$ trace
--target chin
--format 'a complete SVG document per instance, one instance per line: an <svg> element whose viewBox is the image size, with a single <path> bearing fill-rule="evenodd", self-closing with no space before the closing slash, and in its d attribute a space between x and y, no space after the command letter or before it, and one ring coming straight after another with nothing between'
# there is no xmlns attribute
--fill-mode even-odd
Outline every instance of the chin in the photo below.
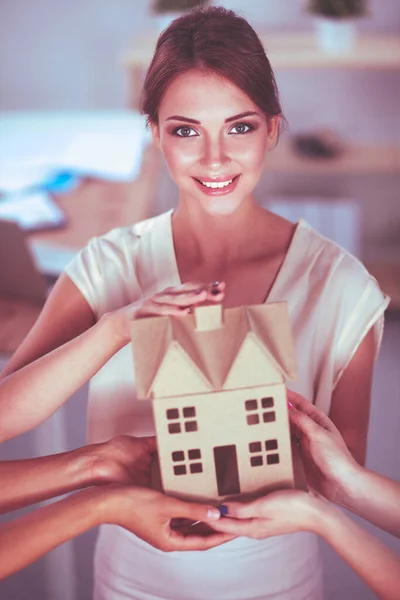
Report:
<svg viewBox="0 0 400 600"><path fill-rule="evenodd" d="M214 199L208 202L202 202L201 204L204 211L210 215L221 216L228 216L236 212L243 202L239 201L235 201L231 200L227 197L218 199Z"/></svg>

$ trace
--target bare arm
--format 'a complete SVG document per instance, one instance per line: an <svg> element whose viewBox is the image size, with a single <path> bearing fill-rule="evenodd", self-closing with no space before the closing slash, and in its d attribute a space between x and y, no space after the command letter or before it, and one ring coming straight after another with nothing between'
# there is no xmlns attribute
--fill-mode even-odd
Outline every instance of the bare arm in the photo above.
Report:
<svg viewBox="0 0 400 600"><path fill-rule="evenodd" d="M116 352L130 341L130 326L133 319L153 315L187 315L188 306L211 300L219 303L223 296L224 283L219 284L221 291L216 295L212 292L213 286L195 283L188 283L176 289L167 290L139 303L132 304L102 316L94 325L94 316L88 304L69 278L65 276L55 289L33 329L7 366L0 385L0 443L37 426L55 412L70 396L93 376L107 361Z"/></svg>
<svg viewBox="0 0 400 600"><path fill-rule="evenodd" d="M308 487L314 492L348 509L392 534L400 537L400 483L360 466L351 454L337 428L331 420L308 401L298 394L289 391L290 410L289 415L291 424L300 440L299 448L305 471Z"/></svg>
<svg viewBox="0 0 400 600"><path fill-rule="evenodd" d="M333 506L325 505L320 534L331 546L364 581L374 592L380 598L384 600L396 600L399 594L400 586L400 561L399 557L375 537L360 527L344 514Z"/></svg>
<svg viewBox="0 0 400 600"><path fill-rule="evenodd" d="M195 536L185 537L170 528L170 519L179 517L206 522L218 519L220 515L218 509L207 505L185 503L154 491L128 486L108 486L104 488L93 488L85 490L0 527L0 580L21 569L62 543L102 523L115 523L133 532L147 542L164 551L193 550L204 550L228 541L234 537L227 534L215 534L208 537Z"/></svg>
<svg viewBox="0 0 400 600"><path fill-rule="evenodd" d="M388 600L397 600L400 587L400 559L389 549L377 539L354 523L351 519L327 501L301 491L287 490L273 493L248 504L228 503L228 516L212 524L214 530L239 536L243 535L259 539L304 530L313 532L324 538L333 548L381 599Z"/></svg>
<svg viewBox="0 0 400 600"><path fill-rule="evenodd" d="M342 486L342 491L341 505L381 528L400 538L400 482L394 481L377 473L361 468L353 475L353 477Z"/></svg>
<svg viewBox="0 0 400 600"><path fill-rule="evenodd" d="M75 345L66 349L57 360L53 356L31 366L16 376L10 377L11 373L19 370L63 344L76 337L94 325L95 321L92 310L77 288L66 275L62 275L52 291L37 321L21 345L0 374L0 441L3 441L34 427L51 415L67 399L68 394L61 398L49 384L55 382L66 392L72 393L85 381L84 377L79 377L80 370L73 372L68 368L68 361L73 355L75 351L81 356L94 339L79 340ZM57 380L51 372L58 360L58 373L68 370L68 376ZM81 360L80 367L87 370L88 378L91 365ZM97 330L94 335L100 334ZM40 379L44 377L42 384Z"/></svg>
<svg viewBox="0 0 400 600"><path fill-rule="evenodd" d="M370 408L372 382L375 354L374 333L371 329L362 342L340 379L334 391L329 416L339 430L350 451L359 464L365 464Z"/></svg>
<svg viewBox="0 0 400 600"><path fill-rule="evenodd" d="M2 484L2 491L0 499L0 513L4 513L72 491L99 483L95 476L95 458L91 456L90 450L84 448L75 451L38 458L14 461L5 461L0 463L0 480Z"/></svg>
<svg viewBox="0 0 400 600"><path fill-rule="evenodd" d="M0 442L11 438L35 427L53 414L71 395L91 378L106 362L110 357L126 343L124 339L116 335L111 318L104 317L94 326L74 339L13 373L0 382Z"/></svg>
<svg viewBox="0 0 400 600"><path fill-rule="evenodd" d="M136 438L125 435L116 437L104 443L95 444L65 453L24 460L0 462L0 479L2 486L0 501L0 514L79 489L95 485L114 483L133 483L137 485L149 485L151 460L156 448L155 437Z"/></svg>
<svg viewBox="0 0 400 600"><path fill-rule="evenodd" d="M79 290L66 274L62 274L56 283L49 296L36 322L20 346L0 374L0 378L3 378L81 334L95 324L95 317L91 308Z"/></svg>

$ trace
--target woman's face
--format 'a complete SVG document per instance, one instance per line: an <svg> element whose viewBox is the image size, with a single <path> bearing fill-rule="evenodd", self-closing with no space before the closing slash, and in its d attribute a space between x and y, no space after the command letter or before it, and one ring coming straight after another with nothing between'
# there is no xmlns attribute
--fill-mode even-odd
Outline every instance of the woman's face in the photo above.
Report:
<svg viewBox="0 0 400 600"><path fill-rule="evenodd" d="M193 70L177 77L168 88L159 107L159 124L152 126L154 138L161 148L171 175L179 188L181 202L197 202L208 214L230 214L250 196L262 173L266 151L275 142L279 118L271 119L268 123L264 114L243 91L223 77L197 70Z"/></svg>

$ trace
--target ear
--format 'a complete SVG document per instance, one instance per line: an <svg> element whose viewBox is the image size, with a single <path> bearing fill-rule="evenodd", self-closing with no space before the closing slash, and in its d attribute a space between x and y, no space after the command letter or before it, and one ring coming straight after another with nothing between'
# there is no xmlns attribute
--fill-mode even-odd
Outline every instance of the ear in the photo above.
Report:
<svg viewBox="0 0 400 600"><path fill-rule="evenodd" d="M268 134L269 148L273 148L277 144L278 138L281 119L281 115L279 115L271 117L268 121Z"/></svg>
<svg viewBox="0 0 400 600"><path fill-rule="evenodd" d="M150 127L153 140L154 143L159 149L160 145L160 137L159 128L158 124L154 123L155 122L150 122Z"/></svg>

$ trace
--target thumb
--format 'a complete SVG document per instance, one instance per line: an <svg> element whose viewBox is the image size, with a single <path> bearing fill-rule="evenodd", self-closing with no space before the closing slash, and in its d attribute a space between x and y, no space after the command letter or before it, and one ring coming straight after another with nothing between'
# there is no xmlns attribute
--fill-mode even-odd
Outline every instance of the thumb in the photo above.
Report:
<svg viewBox="0 0 400 600"><path fill-rule="evenodd" d="M213 506L192 502L185 502L172 498L171 497L167 506L168 516L172 518L178 517L179 518L185 518L197 521L205 522L218 520L221 515L219 509Z"/></svg>
<svg viewBox="0 0 400 600"><path fill-rule="evenodd" d="M148 437L144 437L142 438L143 440L146 444L150 453L152 454L156 452L157 450L157 441L156 436L150 436Z"/></svg>
<svg viewBox="0 0 400 600"><path fill-rule="evenodd" d="M322 430L321 426L317 424L314 420L304 413L299 411L295 409L291 409L289 412L289 416L290 424L294 427L296 434L302 434L310 439Z"/></svg>

